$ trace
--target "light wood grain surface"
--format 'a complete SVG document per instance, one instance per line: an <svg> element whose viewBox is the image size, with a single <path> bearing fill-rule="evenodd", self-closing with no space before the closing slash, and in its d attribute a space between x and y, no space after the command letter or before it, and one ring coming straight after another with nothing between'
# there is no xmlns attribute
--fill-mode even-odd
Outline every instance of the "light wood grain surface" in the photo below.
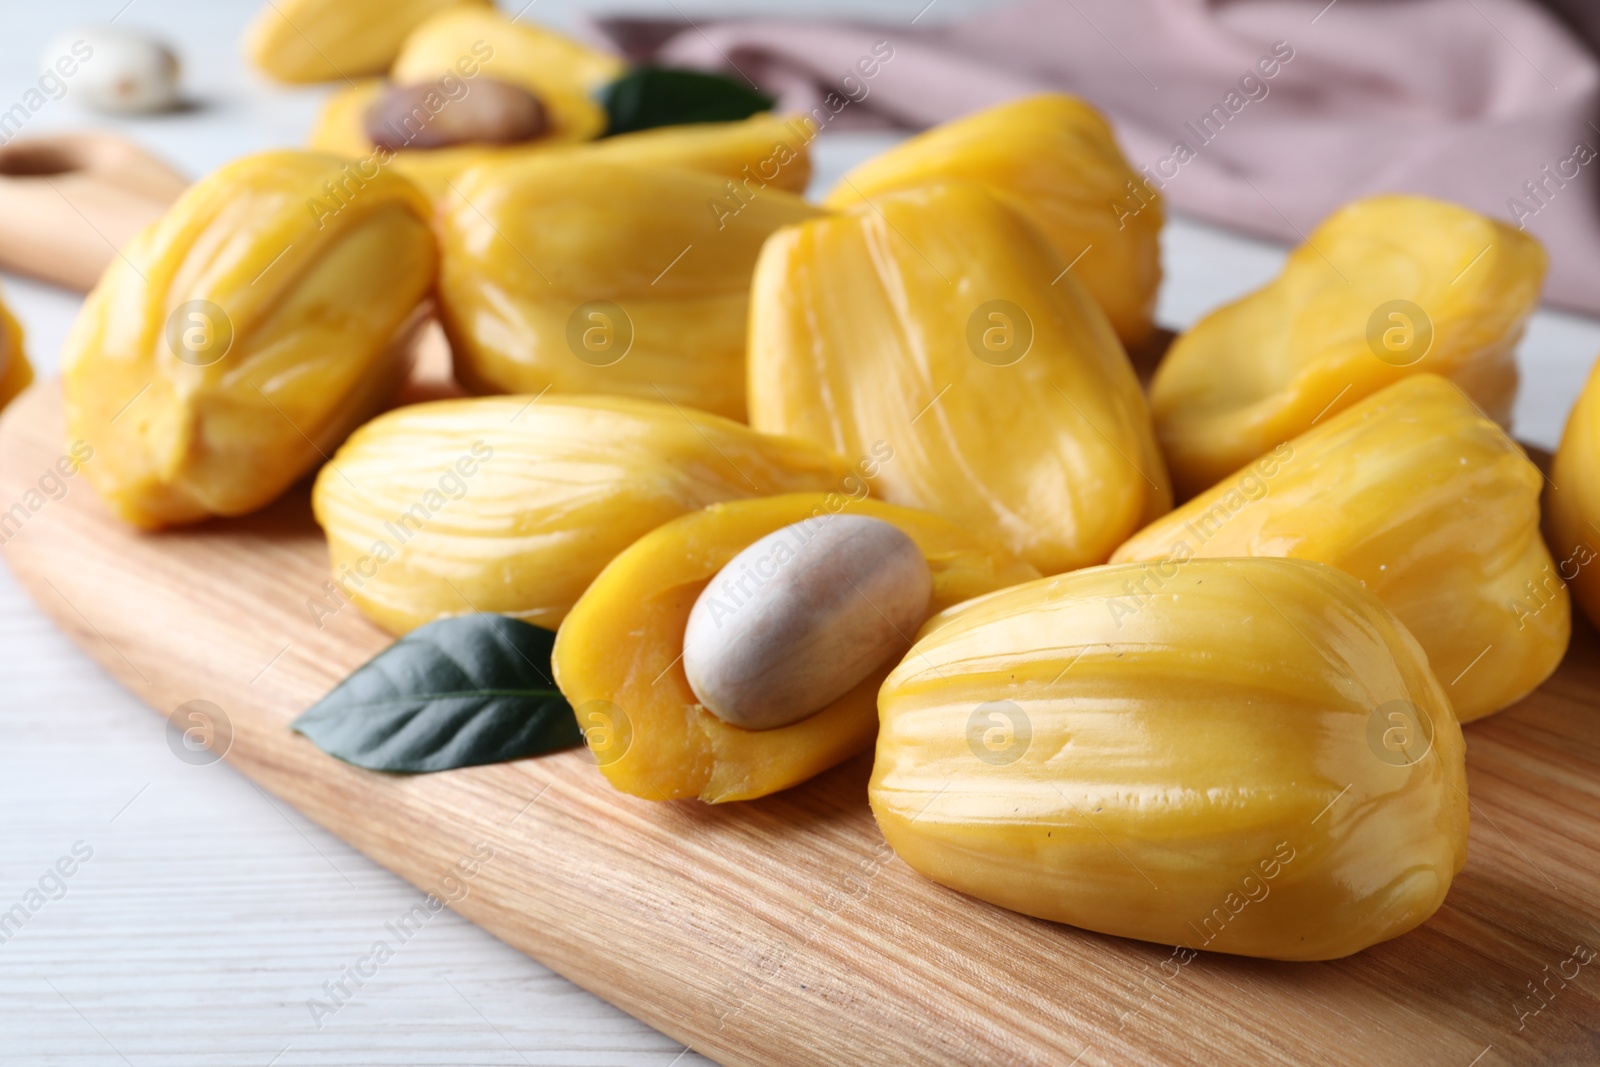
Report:
<svg viewBox="0 0 1600 1067"><path fill-rule="evenodd" d="M95 851L22 931L0 946L0 1063L313 1066L323 1064L594 1064L614 1067L692 1067L710 1061L558 976L450 910L433 918L318 1029L305 1003L367 954L422 895L226 763L197 767L178 760L168 748L161 720L91 662L0 567L0 910L23 896L79 840ZM1436 940L1414 947L1407 938L1385 952L1376 982L1389 981L1408 1009L1376 1022L1363 999L1315 1012L1311 1023L1275 1013L1285 983L1294 997L1290 1011L1339 983L1314 971L1282 975L1207 957L1184 968L1177 982L1159 982L1162 950L1073 934L1114 954L1079 968L1111 992L1083 998L1070 982L1040 990L1026 977L996 992L941 990L966 980L963 954L987 943L983 928L957 922L950 935L958 947L933 953L925 969L944 976L905 984L927 1025L959 1057L975 1034L1005 1031L1017 1003L1043 1012L1066 1041L1083 1026L1157 1032L1190 1048L1190 1057L1213 1063L1215 1037L1246 1007L1253 1061L1311 1063L1597 1062L1592 1033L1598 981L1586 971L1527 1024L1532 1037L1518 1044L1513 1001L1565 956L1554 942L1573 914L1595 919L1593 885L1566 878L1573 865L1592 872L1593 742L1577 750L1588 775L1555 765L1564 791L1551 793L1551 754L1572 747L1559 716L1534 716L1529 748L1491 740L1493 723L1468 728L1475 804L1487 773L1524 802L1474 812L1473 862L1437 923L1446 940L1493 945L1472 915L1504 905L1537 913L1558 904L1528 929L1550 935L1550 951L1442 966ZM264 87L238 60L237 38L256 0L85 0L71 5L9 5L0 13L0 97L7 105L31 85L38 52L47 39L76 23L118 17L120 24L156 30L180 47L193 107L175 116L107 121L55 100L29 120L26 134L110 125L198 175L244 152L299 143L326 89ZM867 851L869 877L800 868L809 919L781 920L769 907L753 921L724 996L740 1006L730 1025L806 1011L847 1035L857 1035L867 1063L871 1033L899 1023L855 984L883 971L909 910L896 896L910 872ZM1283 251L1180 219L1165 234L1161 320L1177 326L1265 281L1277 269ZM1550 446L1600 344L1600 323L1549 312L1536 315L1521 350L1524 378L1516 429L1524 439ZM30 353L47 378L79 300L75 295L9 276L4 294L29 331ZM252 691L292 658L269 639L269 620L235 612L229 629L255 634L248 648L224 642L228 667ZM766 842L810 857L825 838L870 835L860 809L818 818L803 836ZM882 137L831 135L819 143L818 187L887 142ZM906 20L927 8L925 0L830 0L806 11ZM542 0L529 16L569 26L594 0ZM802 6L785 0L720 3L743 13L788 14ZM665 871L646 908L664 921L684 915L661 894L674 884ZM1510 863L1512 876L1485 880L1474 873L1487 854ZM1079 1062L1123 1062L1125 1045L1094 1045ZM859 931L864 949L809 958ZM975 4L945 0L919 26ZM593 922L622 905L589 894ZM626 6L678 14L670 0L635 0ZM1402 1035L1374 1059L1360 1042ZM686 963L675 978L702 987L709 979ZM696 856L705 819L684 826ZM823 992L787 998L791 978ZM196 598L210 595L212 580L175 592ZM1523 836L1567 858L1553 866ZM696 912L683 921L704 927L718 911ZM1439 1027L1454 1027L1458 1040L1428 1041ZM653 948L649 941L623 946L629 959ZM957 1024L940 1028L951 1004L960 1005ZM81 479L66 498L87 507ZM625 816L670 841L648 818Z"/></svg>
<svg viewBox="0 0 1600 1067"><path fill-rule="evenodd" d="M122 247L142 229L160 218L188 185L187 179L132 141L111 134L86 132L22 138L0 147L0 267L87 293Z"/></svg>
<svg viewBox="0 0 1600 1067"><path fill-rule="evenodd" d="M110 672L164 716L198 699L222 708L228 760L269 791L423 890L450 896L458 913L684 1044L727 1064L1219 1063L1584 1063L1600 1058L1600 982L1582 970L1563 986L1544 983L1581 945L1600 946L1594 913L1600 882L1600 664L1587 626L1559 674L1530 700L1469 729L1470 857L1441 912L1420 930L1342 962L1288 965L1203 955L1170 976L1160 968L1171 950L1038 922L962 897L923 880L886 850L865 806L865 758L785 794L746 804L652 803L614 793L581 752L421 777L380 776L336 762L287 729L288 720L388 641L351 607L318 624L306 604L325 580L326 552L299 490L259 515L158 535L139 534L112 519L79 476L65 495L40 507L3 547L8 564L46 613ZM58 386L42 384L0 419L0 499L22 499L63 448ZM359 974L368 936L404 954L395 928L379 925L343 950ZM347 878L331 861L300 873L331 887ZM475 976L454 982L470 1005Z"/></svg>

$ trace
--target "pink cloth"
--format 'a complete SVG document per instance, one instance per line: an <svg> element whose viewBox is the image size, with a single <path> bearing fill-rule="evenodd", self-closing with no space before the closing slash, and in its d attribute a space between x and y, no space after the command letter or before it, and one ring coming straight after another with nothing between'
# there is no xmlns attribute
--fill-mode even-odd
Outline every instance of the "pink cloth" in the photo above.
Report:
<svg viewBox="0 0 1600 1067"><path fill-rule="evenodd" d="M1021 0L949 24L875 25L753 20L656 23L619 19L601 25L634 58L725 71L730 65L778 96L783 107L809 111L831 91L852 98L829 128L872 124L920 128L1027 93L1058 89L1088 98L1114 120L1124 150L1136 167L1148 167L1174 210L1294 243L1341 203L1384 190L1439 196L1522 226L1543 241L1552 256L1547 301L1600 314L1600 64L1575 32L1531 0L1262 0ZM879 40L889 42L894 55L866 79L854 68ZM1194 153L1181 163L1173 149L1181 141ZM1199 121L1216 107L1222 110L1203 131Z"/></svg>

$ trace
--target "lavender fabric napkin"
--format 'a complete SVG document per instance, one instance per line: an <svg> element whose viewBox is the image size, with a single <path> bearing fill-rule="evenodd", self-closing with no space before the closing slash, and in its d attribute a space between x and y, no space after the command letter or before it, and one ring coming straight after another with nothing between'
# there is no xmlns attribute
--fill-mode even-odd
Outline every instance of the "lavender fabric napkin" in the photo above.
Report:
<svg viewBox="0 0 1600 1067"><path fill-rule="evenodd" d="M1548 302L1600 314L1600 64L1583 35L1600 42L1600 14L1592 0L1549 0L1556 12L1526 0L1022 0L939 25L921 16L898 25L768 20L602 20L599 27L629 58L733 72L778 95L781 108L825 115L827 129L875 125L919 129L1021 95L1050 90L1079 94L1112 116L1125 153L1162 191L1175 210L1277 239L1297 241L1338 205L1372 192L1408 191L1446 198L1521 226L1542 240L1551 254Z"/></svg>

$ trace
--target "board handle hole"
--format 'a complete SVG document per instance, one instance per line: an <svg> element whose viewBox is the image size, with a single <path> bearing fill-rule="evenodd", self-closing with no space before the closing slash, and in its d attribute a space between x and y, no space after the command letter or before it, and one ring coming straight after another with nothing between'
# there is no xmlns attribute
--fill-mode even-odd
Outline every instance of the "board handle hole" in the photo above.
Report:
<svg viewBox="0 0 1600 1067"><path fill-rule="evenodd" d="M77 146L41 141L17 143L0 149L0 175L11 177L47 177L67 174L86 169L88 162L83 153Z"/></svg>

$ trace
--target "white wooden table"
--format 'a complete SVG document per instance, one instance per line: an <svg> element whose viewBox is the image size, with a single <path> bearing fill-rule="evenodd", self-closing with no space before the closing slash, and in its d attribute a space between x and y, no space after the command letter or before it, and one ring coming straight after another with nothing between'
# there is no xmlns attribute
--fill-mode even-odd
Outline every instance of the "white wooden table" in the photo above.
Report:
<svg viewBox="0 0 1600 1067"><path fill-rule="evenodd" d="M193 766L169 750L162 719L136 703L54 629L0 571L0 913L44 884L48 902L0 947L0 1063L246 1066L576 1064L665 1067L709 1062L446 912L440 914L359 987L338 1012L318 1025L307 1002L341 980L421 894L262 792L226 765ZM243 152L301 142L322 90L283 91L260 84L238 59L238 33L255 5L214 0L133 0L119 21L159 31L182 51L189 90L203 106L177 116L109 124L76 111L69 96L32 117L29 133L99 123L132 132L195 176ZM1271 277L1283 250L1178 219L1167 231L1161 320L1176 328ZM1521 347L1525 381L1516 414L1519 436L1550 448L1600 345L1600 322L1542 311ZM5 0L0 12L0 110L22 96L45 41L75 24L112 18L126 0L54 4ZM29 332L29 351L42 375L50 375L79 300L73 294L9 278L4 293ZM888 139L869 135L829 135L818 146L818 188ZM589 4L541 0L528 14L561 26ZM910 20L926 0L882 0L865 6L877 18ZM777 5L769 9L863 12L859 0ZM75 847L93 856L66 879L47 876ZM627 1L626 9L673 12L673 0ZM947 0L935 13L948 17L973 4ZM723 4L720 10L769 10L767 4Z"/></svg>

